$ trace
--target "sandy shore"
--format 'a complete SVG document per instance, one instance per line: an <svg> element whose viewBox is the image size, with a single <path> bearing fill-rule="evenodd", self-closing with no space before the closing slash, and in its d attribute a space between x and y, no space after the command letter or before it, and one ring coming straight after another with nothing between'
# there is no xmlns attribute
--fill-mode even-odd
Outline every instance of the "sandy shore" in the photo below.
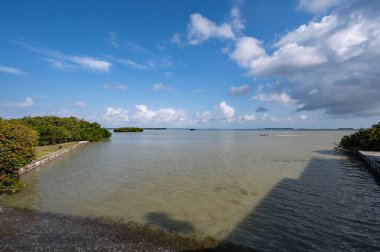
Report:
<svg viewBox="0 0 380 252"><path fill-rule="evenodd" d="M149 227L135 224L121 224L106 219L92 218L83 218L70 216L59 214L45 213L31 210L11 208L0 206L0 251L241 251L241 249L235 247L230 244L225 244L219 245L212 239L200 241L154 230Z"/></svg>

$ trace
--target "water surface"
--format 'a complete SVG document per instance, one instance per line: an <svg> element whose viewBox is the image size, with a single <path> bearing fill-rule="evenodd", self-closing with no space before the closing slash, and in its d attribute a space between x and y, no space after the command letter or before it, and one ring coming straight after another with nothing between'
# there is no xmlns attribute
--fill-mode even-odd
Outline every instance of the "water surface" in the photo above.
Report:
<svg viewBox="0 0 380 252"><path fill-rule="evenodd" d="M142 133L114 133L110 142L88 144L23 176L28 185L21 193L0 198L0 204L79 216L108 217L118 221L148 223L155 227L184 235L200 237L211 236L221 240L230 241L261 250L380 250L380 187L361 161L340 154L333 150L334 143L338 142L341 136L351 132L335 131L270 131L268 136L260 136L261 131L192 131L168 130L164 131L146 131Z"/></svg>

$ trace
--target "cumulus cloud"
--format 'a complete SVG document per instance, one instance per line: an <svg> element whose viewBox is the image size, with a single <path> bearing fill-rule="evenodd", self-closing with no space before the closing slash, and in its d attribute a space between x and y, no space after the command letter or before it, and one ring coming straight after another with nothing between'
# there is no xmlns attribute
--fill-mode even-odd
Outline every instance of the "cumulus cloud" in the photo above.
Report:
<svg viewBox="0 0 380 252"><path fill-rule="evenodd" d="M13 74L15 75L22 74L22 71L16 68L5 66L0 65L0 73Z"/></svg>
<svg viewBox="0 0 380 252"><path fill-rule="evenodd" d="M246 115L239 117L239 121L254 121L256 120L256 116L253 114L248 114L250 115Z"/></svg>
<svg viewBox="0 0 380 252"><path fill-rule="evenodd" d="M124 84L107 84L107 83L103 85L103 88L111 90L120 90L124 91L128 89L128 86Z"/></svg>
<svg viewBox="0 0 380 252"><path fill-rule="evenodd" d="M223 117L222 119L227 121L230 122L234 120L235 110L234 108L229 105L224 101L222 101L222 102L218 104L217 109L221 111L223 115Z"/></svg>
<svg viewBox="0 0 380 252"><path fill-rule="evenodd" d="M152 89L150 90L155 91L163 91L174 92L176 91L175 88L174 88L170 86L168 86L162 83L155 83L152 87Z"/></svg>
<svg viewBox="0 0 380 252"><path fill-rule="evenodd" d="M240 86L231 86L229 89L229 93L233 95L243 95L247 94L250 90L250 87L247 85L244 85Z"/></svg>
<svg viewBox="0 0 380 252"><path fill-rule="evenodd" d="M291 98L288 94L284 92L280 93L266 93L260 90L261 91L258 91L257 95L252 97L252 99L256 99L265 102L279 103L285 105L293 105L297 102Z"/></svg>
<svg viewBox="0 0 380 252"><path fill-rule="evenodd" d="M322 13L333 7L338 5L344 2L351 2L348 0L299 0L299 8L300 8L312 13Z"/></svg>
<svg viewBox="0 0 380 252"><path fill-rule="evenodd" d="M380 76L380 48L380 3L376 1L363 0L359 1L350 1L350 7L346 4L341 8L337 8L328 15L321 17L290 31L278 39L273 45L273 53L267 53L256 38L247 39L246 45L237 38L235 48L229 55L238 65L248 70L249 74L255 77L275 77L282 81L280 85L288 92L264 92L253 97L259 100L270 102L278 102L284 104L295 103L298 111L306 111L321 110L330 115L338 117L357 116L372 116L380 113L380 91L378 83ZM312 4L319 3L319 5L328 1L316 1ZM318 10L316 4L313 9Z"/></svg>
<svg viewBox="0 0 380 252"><path fill-rule="evenodd" d="M231 25L227 23L225 23L218 25L212 21L198 13L190 15L190 22L188 25L188 32L187 36L190 44L195 45L199 44L213 37L217 38L230 39L234 39L235 37L234 33L233 33Z"/></svg>
<svg viewBox="0 0 380 252"><path fill-rule="evenodd" d="M245 36L238 39L237 40L234 51L229 55L232 60L236 61L238 65L242 67L249 68L252 61L257 58L265 55L265 51L262 47L262 43L258 40L252 37Z"/></svg>
<svg viewBox="0 0 380 252"><path fill-rule="evenodd" d="M196 122L206 123L212 120L213 120L213 116L212 116L211 112L207 111L205 111L201 113L196 113Z"/></svg>
<svg viewBox="0 0 380 252"><path fill-rule="evenodd" d="M163 108L156 110L150 110L146 105L140 104L135 106L136 112L133 114L132 119L137 122L143 123L147 122L154 123L178 124L183 123L188 121L188 118L186 114L183 110L178 110L171 108Z"/></svg>
<svg viewBox="0 0 380 252"><path fill-rule="evenodd" d="M14 108L21 108L30 107L34 105L34 102L32 98L28 97L23 101L22 102L10 103L6 104L7 107Z"/></svg>
<svg viewBox="0 0 380 252"><path fill-rule="evenodd" d="M292 44L287 44L277 50L270 56L266 56L260 57L252 61L250 66L251 70L250 73L253 75L265 76L272 75L286 75L293 74L300 71L309 69L317 66L327 62L327 57L323 54L315 47L308 47L300 45L296 43L290 43Z"/></svg>
<svg viewBox="0 0 380 252"><path fill-rule="evenodd" d="M231 19L231 25L233 29L236 33L238 33L242 32L245 28L244 20L241 18L240 13L240 9L236 6L235 6L231 9L230 13Z"/></svg>
<svg viewBox="0 0 380 252"><path fill-rule="evenodd" d="M124 123L129 121L128 109L121 108L107 107L104 117L105 120L114 124L119 124Z"/></svg>

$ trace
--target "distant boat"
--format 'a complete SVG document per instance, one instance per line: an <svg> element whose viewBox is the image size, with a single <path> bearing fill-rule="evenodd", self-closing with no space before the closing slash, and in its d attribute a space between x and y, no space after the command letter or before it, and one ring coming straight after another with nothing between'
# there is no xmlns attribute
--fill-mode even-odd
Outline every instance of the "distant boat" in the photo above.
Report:
<svg viewBox="0 0 380 252"><path fill-rule="evenodd" d="M196 130L193 128L188 129L191 131L192 131Z"/></svg>
<svg viewBox="0 0 380 252"><path fill-rule="evenodd" d="M267 133L262 133L264 134L260 134L260 136L269 136L269 134Z"/></svg>

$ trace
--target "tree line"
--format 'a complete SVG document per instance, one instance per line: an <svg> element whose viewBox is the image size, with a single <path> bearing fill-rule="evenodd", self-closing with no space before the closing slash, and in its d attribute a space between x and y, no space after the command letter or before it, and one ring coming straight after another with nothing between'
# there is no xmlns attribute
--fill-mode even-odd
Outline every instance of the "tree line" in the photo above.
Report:
<svg viewBox="0 0 380 252"><path fill-rule="evenodd" d="M11 121L19 121L30 127L39 133L38 145L45 145L56 144L74 141L99 141L103 139L107 139L111 137L111 133L107 129L103 128L96 122L92 123L75 117L69 117L63 118L55 116L45 116L41 117L25 117L21 119L14 119Z"/></svg>

